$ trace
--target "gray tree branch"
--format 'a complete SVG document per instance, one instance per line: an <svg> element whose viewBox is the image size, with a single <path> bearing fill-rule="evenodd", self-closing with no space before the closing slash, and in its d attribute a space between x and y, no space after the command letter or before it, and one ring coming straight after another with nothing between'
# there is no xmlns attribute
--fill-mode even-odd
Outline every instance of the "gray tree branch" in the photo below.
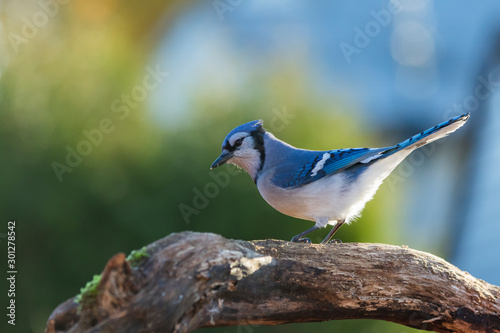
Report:
<svg viewBox="0 0 500 333"><path fill-rule="evenodd" d="M322 245L318 244L300 244L274 240L252 241L229 240L215 234L184 232L171 235L147 246L148 257L132 267L123 254L115 255L105 267L94 298L82 301L81 310L72 298L56 308L48 320L46 332L186 332L202 327L251 324L268 325L341 319L379 319L421 329L442 332L500 332L500 288L475 278L436 256L399 246L354 243Z"/></svg>

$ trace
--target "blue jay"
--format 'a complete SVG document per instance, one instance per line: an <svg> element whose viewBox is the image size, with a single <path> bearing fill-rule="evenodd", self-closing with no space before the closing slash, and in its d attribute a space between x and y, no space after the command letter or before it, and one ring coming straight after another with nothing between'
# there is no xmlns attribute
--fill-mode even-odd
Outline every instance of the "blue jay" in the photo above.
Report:
<svg viewBox="0 0 500 333"><path fill-rule="evenodd" d="M437 125L393 146L382 148L354 148L324 151L315 151L296 148L280 140L264 129L262 119L240 125L231 131L223 141L221 155L212 163L211 170L228 162L242 168L251 176L263 198L274 208L284 214L301 219L315 221L316 225L292 238L292 242L310 242L306 235L320 228L333 225L332 229L321 243L328 243L335 233L344 223L348 223L359 216L365 205L373 196L383 181L392 171L399 164L414 150L443 137L463 126L471 114L464 114Z"/></svg>

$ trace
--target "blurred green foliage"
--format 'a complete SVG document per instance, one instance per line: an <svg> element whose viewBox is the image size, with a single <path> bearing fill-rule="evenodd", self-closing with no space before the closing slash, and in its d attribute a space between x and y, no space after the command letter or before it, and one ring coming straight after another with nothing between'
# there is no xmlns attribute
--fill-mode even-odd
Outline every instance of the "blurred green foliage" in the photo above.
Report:
<svg viewBox="0 0 500 333"><path fill-rule="evenodd" d="M230 176L229 185L219 187L219 193L187 220L182 217L179 204L192 206L196 188L203 192L208 183L216 183L213 176L228 171L229 166L209 171L210 164L219 155L221 142L229 130L246 121L262 118L268 127L281 111L294 115L274 131L276 136L296 146L314 149L326 149L374 144L374 135L333 98L319 98L309 91L300 70L282 67L271 73L259 73L244 84L243 94L236 96L206 94L201 88L192 90L192 108L186 122L167 128L155 124L143 102L131 107L126 117L113 111L112 103L142 84L148 65L154 40L150 31L161 17L177 17L181 6L170 2L150 1L147 6L131 1L76 0L60 7L58 14L15 52L8 40L3 45L7 50L1 64L0 99L0 171L2 182L0 189L1 221L15 220L17 224L17 331L22 332L41 332L48 316L57 305L76 294L94 274L101 272L110 257L119 252L127 253L174 232L189 230L218 233L226 237L250 240L268 238L289 239L313 224L282 215L267 205L248 176L243 173ZM341 229L337 236L345 241L397 242L394 197L383 187L374 200L369 203L360 221ZM273 328L246 327L246 331L303 331L305 327L319 331L336 329L361 332L401 332L402 326L374 321L346 321L317 324L291 325ZM80 142L89 140L83 132L98 129L103 119L110 119L113 129L90 147L91 152L59 179L54 170L54 161L67 165L68 148L76 151ZM21 3L10 1L3 5L9 16L4 22L5 31L22 32L22 15L29 16L40 10L36 2ZM325 237L326 230L311 235L315 243ZM242 328L230 328L223 331L238 331Z"/></svg>

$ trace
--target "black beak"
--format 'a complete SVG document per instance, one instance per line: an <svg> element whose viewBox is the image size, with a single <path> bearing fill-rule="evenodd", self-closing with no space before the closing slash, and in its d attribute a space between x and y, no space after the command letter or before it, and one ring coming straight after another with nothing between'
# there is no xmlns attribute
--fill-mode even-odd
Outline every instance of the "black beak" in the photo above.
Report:
<svg viewBox="0 0 500 333"><path fill-rule="evenodd" d="M233 157L232 153L228 151L223 151L219 157L213 162L210 169L213 169L219 166L224 164L230 159Z"/></svg>

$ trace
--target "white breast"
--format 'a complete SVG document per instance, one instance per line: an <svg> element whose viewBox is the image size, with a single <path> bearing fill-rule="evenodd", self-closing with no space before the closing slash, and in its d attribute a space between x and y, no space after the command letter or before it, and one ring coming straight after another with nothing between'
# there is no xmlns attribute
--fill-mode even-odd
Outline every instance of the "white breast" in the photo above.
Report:
<svg viewBox="0 0 500 333"><path fill-rule="evenodd" d="M271 182L272 172L258 178L257 185L258 189L262 196L272 207L286 215L302 219L314 221L328 221L333 223L337 220L344 220L348 222L359 215L367 202L372 199L379 186L390 173L408 154L407 153L391 156L373 164L352 183L343 171L298 188L284 189L276 186Z"/></svg>
<svg viewBox="0 0 500 333"><path fill-rule="evenodd" d="M322 218L328 217L328 220L333 220L340 219L345 216L354 199L347 187L347 183L345 177L340 173L326 178L324 182L315 182L298 188L290 189L285 189L274 186L270 181L270 177L264 177L268 179L259 179L257 183L259 191L264 199L275 209L287 215L302 219L316 221Z"/></svg>

